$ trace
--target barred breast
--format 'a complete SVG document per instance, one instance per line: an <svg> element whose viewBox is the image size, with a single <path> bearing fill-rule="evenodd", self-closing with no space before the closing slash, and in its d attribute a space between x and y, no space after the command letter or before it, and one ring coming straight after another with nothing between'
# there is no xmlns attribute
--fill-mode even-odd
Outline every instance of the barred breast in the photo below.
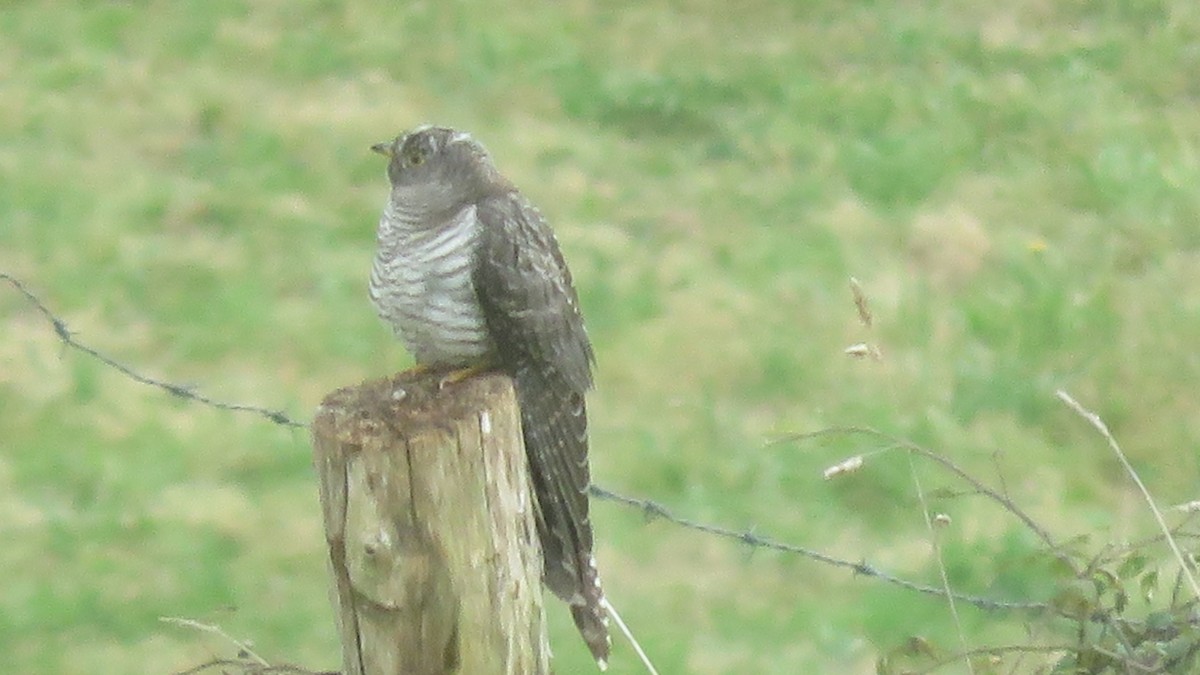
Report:
<svg viewBox="0 0 1200 675"><path fill-rule="evenodd" d="M472 281L475 245L479 226L474 205L467 206L445 222L431 227L426 223L419 227L389 201L381 219L377 236L378 248L370 280L370 297L381 317L390 324L417 362L422 364L465 365L491 352L492 345Z"/></svg>

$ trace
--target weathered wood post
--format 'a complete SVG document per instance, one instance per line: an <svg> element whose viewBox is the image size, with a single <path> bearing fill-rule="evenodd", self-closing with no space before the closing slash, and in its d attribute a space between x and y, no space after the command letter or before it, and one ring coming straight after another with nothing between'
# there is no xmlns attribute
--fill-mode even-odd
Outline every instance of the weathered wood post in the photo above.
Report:
<svg viewBox="0 0 1200 675"><path fill-rule="evenodd" d="M318 409L312 429L345 675L549 674L549 653L540 586L541 560L515 394L508 376L490 373L440 388L438 374L402 374L329 393Z"/></svg>

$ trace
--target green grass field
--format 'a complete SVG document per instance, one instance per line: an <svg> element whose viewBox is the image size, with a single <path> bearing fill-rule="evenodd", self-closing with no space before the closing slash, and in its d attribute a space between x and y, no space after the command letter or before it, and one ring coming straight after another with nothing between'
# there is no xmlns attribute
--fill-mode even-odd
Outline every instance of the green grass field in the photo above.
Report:
<svg viewBox="0 0 1200 675"><path fill-rule="evenodd" d="M599 362L592 399L593 474L603 487L664 503L676 513L870 563L917 582L940 585L914 477L934 510L953 519L938 537L952 587L998 599L1044 601L1055 592L1031 533L933 465L895 450L869 455L863 471L823 482L823 468L884 444L856 437L769 444L780 435L846 425L870 426L937 450L1020 504L1059 540L1089 533L1086 551L1156 533L1151 515L1101 438L1053 395L1061 387L1102 415L1163 507L1200 498L1200 6L1189 0L1066 2L648 2L600 10L585 2L334 3L325 1L0 2L0 269L25 281L86 343L150 374L193 386L214 398L281 408L304 420L327 391L409 366L411 359L370 308L365 287L387 180L368 146L424 121L470 129L553 223L575 276ZM271 661L334 669L339 660L308 434L172 398L58 344L52 328L7 284L0 287L0 672L27 673L173 673L237 650L219 638L159 621L169 615L218 625ZM946 603L798 557L751 549L602 502L593 505L606 589L664 673L873 673L875 660L917 634L947 649L1064 642L1053 622L959 608L957 626ZM594 669L561 604L549 602L557 672L586 674ZM875 313L873 328L861 325L848 287L859 278ZM881 347L882 361L849 359L842 349L864 340ZM640 673L630 650L619 641L611 673ZM1004 660L1001 672L1034 672L1046 655ZM1150 549L1165 581L1176 569L1159 546Z"/></svg>

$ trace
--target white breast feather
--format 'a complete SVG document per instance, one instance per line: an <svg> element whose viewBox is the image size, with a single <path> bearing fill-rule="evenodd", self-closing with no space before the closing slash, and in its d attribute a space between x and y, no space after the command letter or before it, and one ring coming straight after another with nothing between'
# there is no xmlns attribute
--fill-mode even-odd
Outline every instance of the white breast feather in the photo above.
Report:
<svg viewBox="0 0 1200 675"><path fill-rule="evenodd" d="M475 294L472 282L473 253L479 226L474 205L465 207L446 223L433 227L414 225L410 215L396 209L389 199L378 233L379 248L371 276L371 297L382 318L391 325L419 363L442 364L466 364L484 355L491 349L482 312Z"/></svg>

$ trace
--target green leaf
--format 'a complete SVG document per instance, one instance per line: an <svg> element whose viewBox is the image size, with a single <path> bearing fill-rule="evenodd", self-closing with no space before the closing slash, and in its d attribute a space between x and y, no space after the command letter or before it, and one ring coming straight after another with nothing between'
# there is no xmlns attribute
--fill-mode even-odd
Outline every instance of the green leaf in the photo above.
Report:
<svg viewBox="0 0 1200 675"><path fill-rule="evenodd" d="M922 636L911 636L901 644L891 649L876 661L876 675L899 675L915 669L925 669L936 665L940 651L932 642Z"/></svg>
<svg viewBox="0 0 1200 675"><path fill-rule="evenodd" d="M1173 615L1168 611L1156 611L1149 614L1146 618L1146 626L1148 631L1156 632L1165 630L1169 628L1173 625L1175 620Z"/></svg>
<svg viewBox="0 0 1200 675"><path fill-rule="evenodd" d="M1140 553L1134 553L1123 560L1118 568L1117 575L1123 579L1129 579L1134 577L1141 573L1146 567L1150 560L1148 556Z"/></svg>
<svg viewBox="0 0 1200 675"><path fill-rule="evenodd" d="M1063 587L1050 601L1050 605L1065 615L1080 619L1086 619L1096 609L1097 601L1094 586L1078 580Z"/></svg>
<svg viewBox="0 0 1200 675"><path fill-rule="evenodd" d="M1143 600L1148 604L1152 602L1157 590L1158 580L1158 571L1153 569L1142 575L1138 582Z"/></svg>

